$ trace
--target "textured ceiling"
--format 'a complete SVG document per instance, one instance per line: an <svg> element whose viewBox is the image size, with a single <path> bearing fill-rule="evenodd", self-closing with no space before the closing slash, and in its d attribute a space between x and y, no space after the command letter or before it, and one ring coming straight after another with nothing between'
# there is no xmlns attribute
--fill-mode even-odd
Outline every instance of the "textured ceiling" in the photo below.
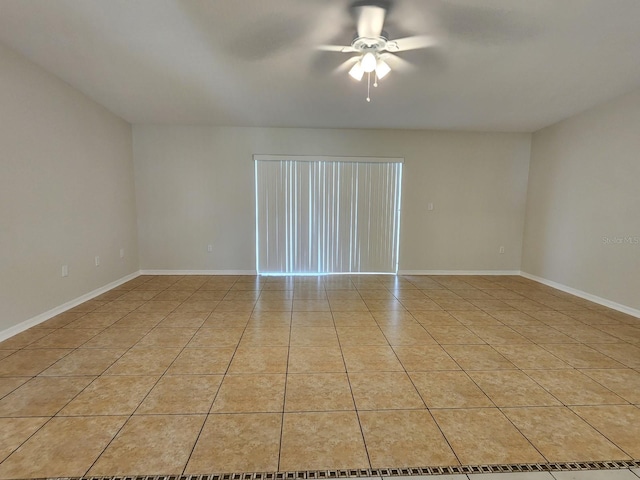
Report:
<svg viewBox="0 0 640 480"><path fill-rule="evenodd" d="M317 51L316 46L325 43L349 43L355 30L348 0L0 0L0 40L132 123L359 128L425 128L494 131L533 131L574 114L607 99L640 86L640 0L396 0L384 26L391 38L419 34L436 35L439 46L401 55L415 65L413 71L390 73L373 92L371 104L365 102L366 85L332 72L349 55Z"/></svg>

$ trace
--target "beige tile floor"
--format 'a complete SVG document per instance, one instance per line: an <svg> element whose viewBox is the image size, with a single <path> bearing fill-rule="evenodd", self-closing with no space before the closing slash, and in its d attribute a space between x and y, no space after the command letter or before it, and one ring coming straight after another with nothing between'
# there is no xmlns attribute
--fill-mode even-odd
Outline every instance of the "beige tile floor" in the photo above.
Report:
<svg viewBox="0 0 640 480"><path fill-rule="evenodd" d="M142 276L0 343L0 478L176 474L530 463L640 459L640 320L519 277L375 276L285 277Z"/></svg>

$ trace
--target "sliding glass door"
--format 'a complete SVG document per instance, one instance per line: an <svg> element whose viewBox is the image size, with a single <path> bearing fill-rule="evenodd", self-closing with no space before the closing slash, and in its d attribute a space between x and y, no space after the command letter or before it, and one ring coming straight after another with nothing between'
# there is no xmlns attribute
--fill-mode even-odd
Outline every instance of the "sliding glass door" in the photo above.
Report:
<svg viewBox="0 0 640 480"><path fill-rule="evenodd" d="M257 253L257 271L262 274L292 274L361 273L397 273L401 194L402 161L397 159L326 158L255 156Z"/></svg>

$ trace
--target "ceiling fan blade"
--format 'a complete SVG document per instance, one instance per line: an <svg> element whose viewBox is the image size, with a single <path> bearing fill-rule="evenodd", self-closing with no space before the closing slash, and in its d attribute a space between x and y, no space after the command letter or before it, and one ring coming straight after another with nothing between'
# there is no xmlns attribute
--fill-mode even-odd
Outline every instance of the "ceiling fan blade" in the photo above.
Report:
<svg viewBox="0 0 640 480"><path fill-rule="evenodd" d="M391 67L392 71L405 72L412 71L416 68L414 65L400 57L391 53L384 53L379 57L383 60Z"/></svg>
<svg viewBox="0 0 640 480"><path fill-rule="evenodd" d="M357 51L352 47L350 46L331 45L321 45L317 47L317 49L323 51L335 52L344 53L353 53Z"/></svg>
<svg viewBox="0 0 640 480"><path fill-rule="evenodd" d="M380 36L382 32L386 13L386 9L376 6L367 5L369 6L357 6L355 10L357 21L357 29L358 37L374 38Z"/></svg>
<svg viewBox="0 0 640 480"><path fill-rule="evenodd" d="M426 35L420 36L412 36L393 40L387 43L387 50L391 52L405 51L428 48L439 44L437 37Z"/></svg>
<svg viewBox="0 0 640 480"><path fill-rule="evenodd" d="M333 70L334 75L335 74L339 74L348 71L360 58L359 56L355 56L348 59Z"/></svg>

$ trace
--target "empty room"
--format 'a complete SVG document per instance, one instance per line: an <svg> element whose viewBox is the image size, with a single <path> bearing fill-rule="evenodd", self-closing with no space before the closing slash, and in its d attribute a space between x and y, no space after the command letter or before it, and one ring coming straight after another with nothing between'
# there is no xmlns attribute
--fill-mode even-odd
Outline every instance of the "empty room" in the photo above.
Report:
<svg viewBox="0 0 640 480"><path fill-rule="evenodd" d="M640 469L640 1L627 0L0 0L0 480L50 478L217 480L294 480L339 478L477 480L639 480Z"/></svg>

